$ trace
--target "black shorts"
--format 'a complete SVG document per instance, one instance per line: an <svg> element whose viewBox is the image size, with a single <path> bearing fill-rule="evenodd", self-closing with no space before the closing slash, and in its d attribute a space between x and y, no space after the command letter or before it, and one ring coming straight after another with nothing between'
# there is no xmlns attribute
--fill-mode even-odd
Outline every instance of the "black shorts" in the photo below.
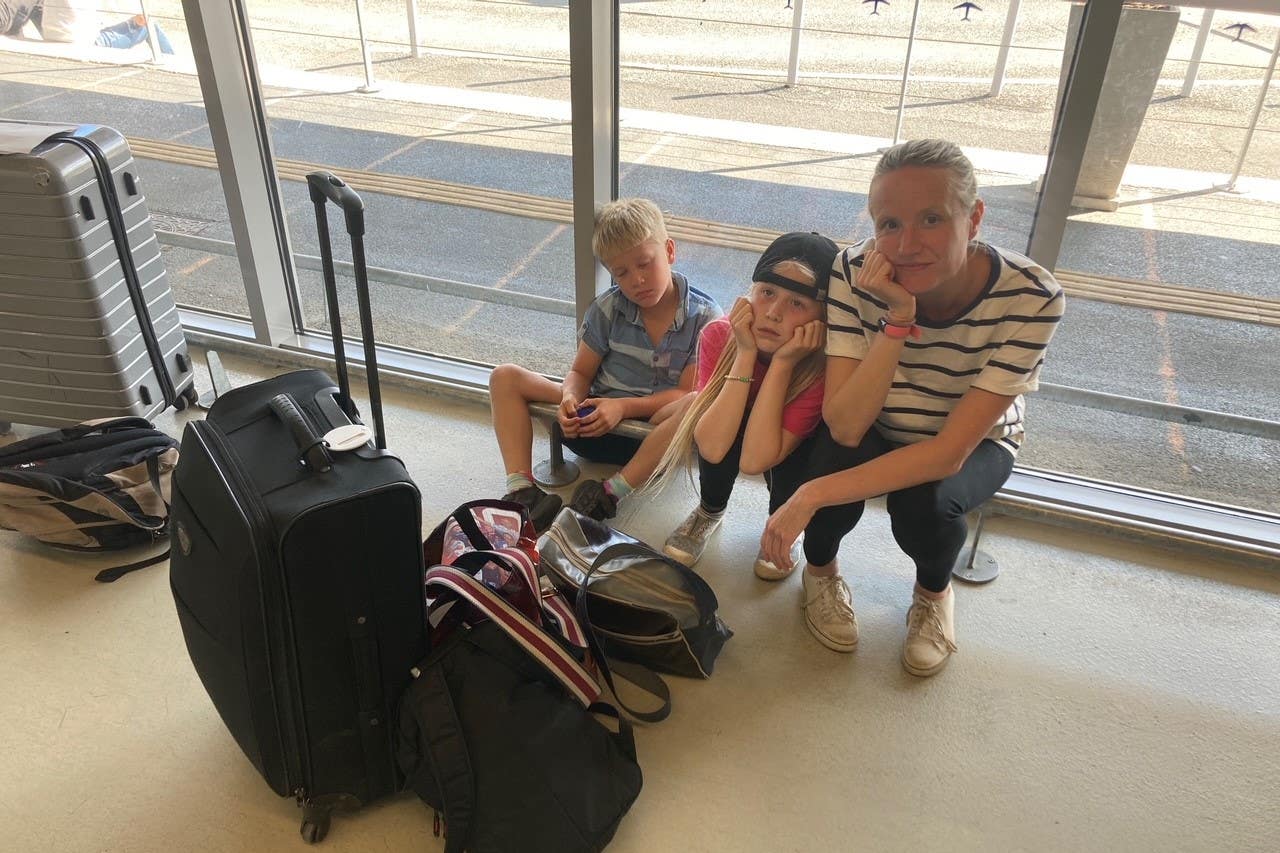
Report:
<svg viewBox="0 0 1280 853"><path fill-rule="evenodd" d="M563 444L578 456L596 462L623 466L634 456L641 443L641 439L610 433L596 437L565 437Z"/></svg>

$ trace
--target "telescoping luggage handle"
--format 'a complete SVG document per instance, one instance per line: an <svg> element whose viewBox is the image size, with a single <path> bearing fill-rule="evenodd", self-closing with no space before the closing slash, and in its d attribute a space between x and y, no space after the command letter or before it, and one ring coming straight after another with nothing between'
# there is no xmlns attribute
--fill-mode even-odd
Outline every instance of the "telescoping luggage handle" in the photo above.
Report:
<svg viewBox="0 0 1280 853"><path fill-rule="evenodd" d="M310 196L315 208L328 314L330 322L340 394L339 404L354 422L357 413L351 399L344 338L342 332L326 203L331 200L343 210L347 231L351 238L354 272L369 394L377 448L386 450L386 441L371 311L364 241L365 227L363 202L357 193L335 175L322 170L307 175Z"/></svg>

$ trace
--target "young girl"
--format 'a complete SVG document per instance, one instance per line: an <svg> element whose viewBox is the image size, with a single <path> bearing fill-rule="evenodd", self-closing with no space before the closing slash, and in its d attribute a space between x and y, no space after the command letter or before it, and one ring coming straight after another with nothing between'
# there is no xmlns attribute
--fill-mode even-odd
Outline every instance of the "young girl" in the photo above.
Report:
<svg viewBox="0 0 1280 853"><path fill-rule="evenodd" d="M1063 312L1064 295L1052 275L1026 257L976 241L985 207L977 192L972 166L957 146L944 140L920 140L893 146L882 155L871 183L868 202L876 237L842 252L832 273L827 310L829 329L823 427L815 436L809 480L771 515L761 540L764 558L788 565L792 542L805 530L805 605L807 626L825 646L851 652L858 636L849 588L839 576L835 558L842 537L858 523L866 499L886 494L894 539L917 567L902 661L907 672L928 677L943 668L956 648L950 572L968 534L964 514L992 496L1008 478L1023 436L1024 394L1035 390L1048 343Z"/></svg>
<svg viewBox="0 0 1280 853"><path fill-rule="evenodd" d="M770 492L771 512L796 489L806 468L800 444L814 432L821 418L824 326L822 318L826 286L838 246L816 233L793 232L779 237L766 249L756 266L748 296L737 298L728 316L711 322L702 332L699 343L696 391L649 483L664 483L697 446L700 503L664 544L664 552L690 567L699 559L711 534L719 527L738 473L763 473ZM768 580L780 580L791 571L761 558L755 562L755 574Z"/></svg>

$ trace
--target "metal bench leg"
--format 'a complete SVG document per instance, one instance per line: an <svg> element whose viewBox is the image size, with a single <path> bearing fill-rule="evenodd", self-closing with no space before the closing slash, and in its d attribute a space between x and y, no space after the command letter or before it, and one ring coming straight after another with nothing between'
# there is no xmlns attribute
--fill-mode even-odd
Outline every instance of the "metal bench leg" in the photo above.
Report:
<svg viewBox="0 0 1280 853"><path fill-rule="evenodd" d="M6 435L12 432L12 423L0 421L0 435Z"/></svg>
<svg viewBox="0 0 1280 853"><path fill-rule="evenodd" d="M551 458L535 466L532 473L535 481L539 486L550 488L562 486L572 483L579 477L579 466L573 462L569 462L564 459L563 444L564 436L558 421L553 421L550 431L550 442Z"/></svg>
<svg viewBox="0 0 1280 853"><path fill-rule="evenodd" d="M999 567L995 559L988 552L978 550L985 513L980 508L976 511L977 519L971 543L967 543L958 557L952 572L954 578L973 584L985 584L995 579L999 573Z"/></svg>

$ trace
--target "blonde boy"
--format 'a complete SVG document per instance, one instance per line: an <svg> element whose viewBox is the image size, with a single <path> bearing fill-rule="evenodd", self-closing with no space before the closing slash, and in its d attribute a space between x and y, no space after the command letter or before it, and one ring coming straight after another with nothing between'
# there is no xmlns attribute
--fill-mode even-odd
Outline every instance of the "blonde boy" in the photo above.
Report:
<svg viewBox="0 0 1280 853"><path fill-rule="evenodd" d="M611 275L615 283L590 304L580 327L578 352L563 382L558 383L516 364L495 367L489 380L495 432L507 475L505 498L525 504L539 533L548 526L563 503L560 497L543 491L532 481L532 424L528 406L534 402L558 403L557 417L569 448L582 457L609 464L626 465L638 451L641 441L610 433L623 418L652 419L662 408L683 398L693 385L696 367L695 350L702 327L723 313L711 297L690 285L685 277L670 268L676 257L675 243L668 235L663 214L653 202L631 197L607 203L596 214L592 241L594 254ZM631 481L621 471L602 486L616 501L644 478ZM651 470L664 448L658 447L652 461L645 463Z"/></svg>

